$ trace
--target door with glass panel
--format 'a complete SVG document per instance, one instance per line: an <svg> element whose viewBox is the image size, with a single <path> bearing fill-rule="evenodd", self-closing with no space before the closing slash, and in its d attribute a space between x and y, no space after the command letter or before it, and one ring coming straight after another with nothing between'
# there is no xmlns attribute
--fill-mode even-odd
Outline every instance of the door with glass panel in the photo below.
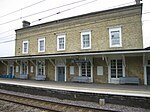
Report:
<svg viewBox="0 0 150 112"><path fill-rule="evenodd" d="M22 73L23 75L27 75L28 73L28 63L27 62L23 62L22 65Z"/></svg>
<svg viewBox="0 0 150 112"><path fill-rule="evenodd" d="M90 77L91 77L91 63L89 62L87 63L81 63L81 76Z"/></svg>
<svg viewBox="0 0 150 112"><path fill-rule="evenodd" d="M111 63L110 66L110 82L113 83L119 83L119 78L122 77L123 77L123 64L122 59L113 59L109 62Z"/></svg>
<svg viewBox="0 0 150 112"><path fill-rule="evenodd" d="M21 62L20 71L20 78L23 79L27 79L28 77L28 62L27 61L23 61Z"/></svg>
<svg viewBox="0 0 150 112"><path fill-rule="evenodd" d="M38 72L37 70L38 74L36 75L41 75L39 76L44 75L45 75L45 61L39 61L37 62L37 66Z"/></svg>

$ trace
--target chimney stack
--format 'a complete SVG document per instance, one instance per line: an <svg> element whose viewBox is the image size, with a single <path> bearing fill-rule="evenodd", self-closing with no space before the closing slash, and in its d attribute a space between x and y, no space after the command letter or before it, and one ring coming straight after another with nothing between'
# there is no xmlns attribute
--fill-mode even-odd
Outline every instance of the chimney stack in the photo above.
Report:
<svg viewBox="0 0 150 112"><path fill-rule="evenodd" d="M139 3L143 0L135 0L136 4L141 4Z"/></svg>
<svg viewBox="0 0 150 112"><path fill-rule="evenodd" d="M30 22L24 20L23 22L22 20L23 26L23 28L29 27L30 26Z"/></svg>

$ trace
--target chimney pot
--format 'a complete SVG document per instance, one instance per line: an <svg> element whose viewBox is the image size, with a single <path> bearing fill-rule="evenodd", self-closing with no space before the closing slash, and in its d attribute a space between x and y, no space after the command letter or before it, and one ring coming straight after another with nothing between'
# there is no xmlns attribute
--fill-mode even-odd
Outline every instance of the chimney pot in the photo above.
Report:
<svg viewBox="0 0 150 112"><path fill-rule="evenodd" d="M139 3L143 0L135 0L136 4L141 4Z"/></svg>
<svg viewBox="0 0 150 112"><path fill-rule="evenodd" d="M24 20L23 22L22 20L23 26L23 28L29 27L30 26L30 22Z"/></svg>

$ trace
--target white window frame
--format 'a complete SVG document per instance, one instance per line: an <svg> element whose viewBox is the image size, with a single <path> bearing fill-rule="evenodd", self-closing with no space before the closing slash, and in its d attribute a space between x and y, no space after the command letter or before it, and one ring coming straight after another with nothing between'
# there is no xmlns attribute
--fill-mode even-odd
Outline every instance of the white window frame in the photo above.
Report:
<svg viewBox="0 0 150 112"><path fill-rule="evenodd" d="M109 60L108 73L108 82L111 83L119 83L119 78L112 78L111 75L111 60L122 60L122 65L123 69L122 67L123 72L122 77L125 77L125 65L126 67L125 63L125 59L119 56L115 56L117 57L110 57Z"/></svg>
<svg viewBox="0 0 150 112"><path fill-rule="evenodd" d="M113 70L115 70L116 74L115 73L115 77L110 76L112 77L110 78L119 78L118 70L119 71L121 69L122 71L122 76L121 77L125 76L124 75L123 69L124 69L123 63L123 59L111 59L110 61L110 71ZM121 63L122 68L120 68L118 68L118 61L121 60L121 62L122 64ZM115 61L115 66L114 64L115 68L112 68L111 66L112 62L111 61Z"/></svg>
<svg viewBox="0 0 150 112"><path fill-rule="evenodd" d="M28 54L29 48L29 42L30 41L26 40L22 42L22 53L24 54ZM27 51L25 53L25 45L23 44L27 43Z"/></svg>
<svg viewBox="0 0 150 112"><path fill-rule="evenodd" d="M37 60L36 63L36 76L45 76L45 73L46 71L45 72L46 68L45 70L46 65L45 64L45 60ZM39 74L39 71L40 67L38 63L40 62L42 62L40 63L44 66L42 66L43 72L43 74Z"/></svg>
<svg viewBox="0 0 150 112"><path fill-rule="evenodd" d="M81 49L91 49L91 31L83 31L85 32L81 32ZM89 35L89 46L88 47L84 47L83 40L83 35Z"/></svg>
<svg viewBox="0 0 150 112"><path fill-rule="evenodd" d="M90 77L88 75L88 63L81 63L80 66L80 76L84 76L87 77L91 78L92 76L92 66L90 62L89 61L90 67ZM85 69L84 67L85 71L85 74L82 74L83 71L82 64L85 64Z"/></svg>
<svg viewBox="0 0 150 112"><path fill-rule="evenodd" d="M122 47L122 34L121 27L116 27L118 28L110 28L109 31L109 38L110 48L115 47ZM114 31L119 31L120 32L119 35L120 39L119 40L119 44L115 45L112 45L112 41L111 37L112 39L111 32Z"/></svg>
<svg viewBox="0 0 150 112"><path fill-rule="evenodd" d="M74 75L75 73L75 67L74 66L70 66L70 75Z"/></svg>
<svg viewBox="0 0 150 112"><path fill-rule="evenodd" d="M10 67L12 67L12 74L11 75L15 76L14 75L14 62L8 62L7 69L7 75L9 75L10 73Z"/></svg>
<svg viewBox="0 0 150 112"><path fill-rule="evenodd" d="M21 61L20 70L20 75L24 75L28 75L28 61ZM26 70L26 74L25 73ZM26 69L25 70L25 68L26 68Z"/></svg>
<svg viewBox="0 0 150 112"><path fill-rule="evenodd" d="M39 38L38 41L38 52L45 52L45 38ZM43 41L44 41L44 49L42 50L40 50L40 42Z"/></svg>
<svg viewBox="0 0 150 112"><path fill-rule="evenodd" d="M57 35L57 51L61 51L65 50L66 42L66 35ZM60 46L60 42L59 39L62 38L64 39L64 43L62 44L64 44L64 48L60 48L59 44Z"/></svg>

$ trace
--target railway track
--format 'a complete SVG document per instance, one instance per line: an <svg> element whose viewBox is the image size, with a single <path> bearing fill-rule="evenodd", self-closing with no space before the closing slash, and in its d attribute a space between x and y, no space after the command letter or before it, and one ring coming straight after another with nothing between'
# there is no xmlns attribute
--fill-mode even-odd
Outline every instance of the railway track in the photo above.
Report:
<svg viewBox="0 0 150 112"><path fill-rule="evenodd" d="M61 102L48 101L48 100L40 98L29 96L31 95L27 96L23 94L21 95L19 95L15 94L9 91L5 92L0 91L0 100L2 100L10 102L19 104L32 107L37 108L44 110L46 110L52 112L115 112L115 111L100 109L101 108L96 108L84 106L79 105L69 104Z"/></svg>

